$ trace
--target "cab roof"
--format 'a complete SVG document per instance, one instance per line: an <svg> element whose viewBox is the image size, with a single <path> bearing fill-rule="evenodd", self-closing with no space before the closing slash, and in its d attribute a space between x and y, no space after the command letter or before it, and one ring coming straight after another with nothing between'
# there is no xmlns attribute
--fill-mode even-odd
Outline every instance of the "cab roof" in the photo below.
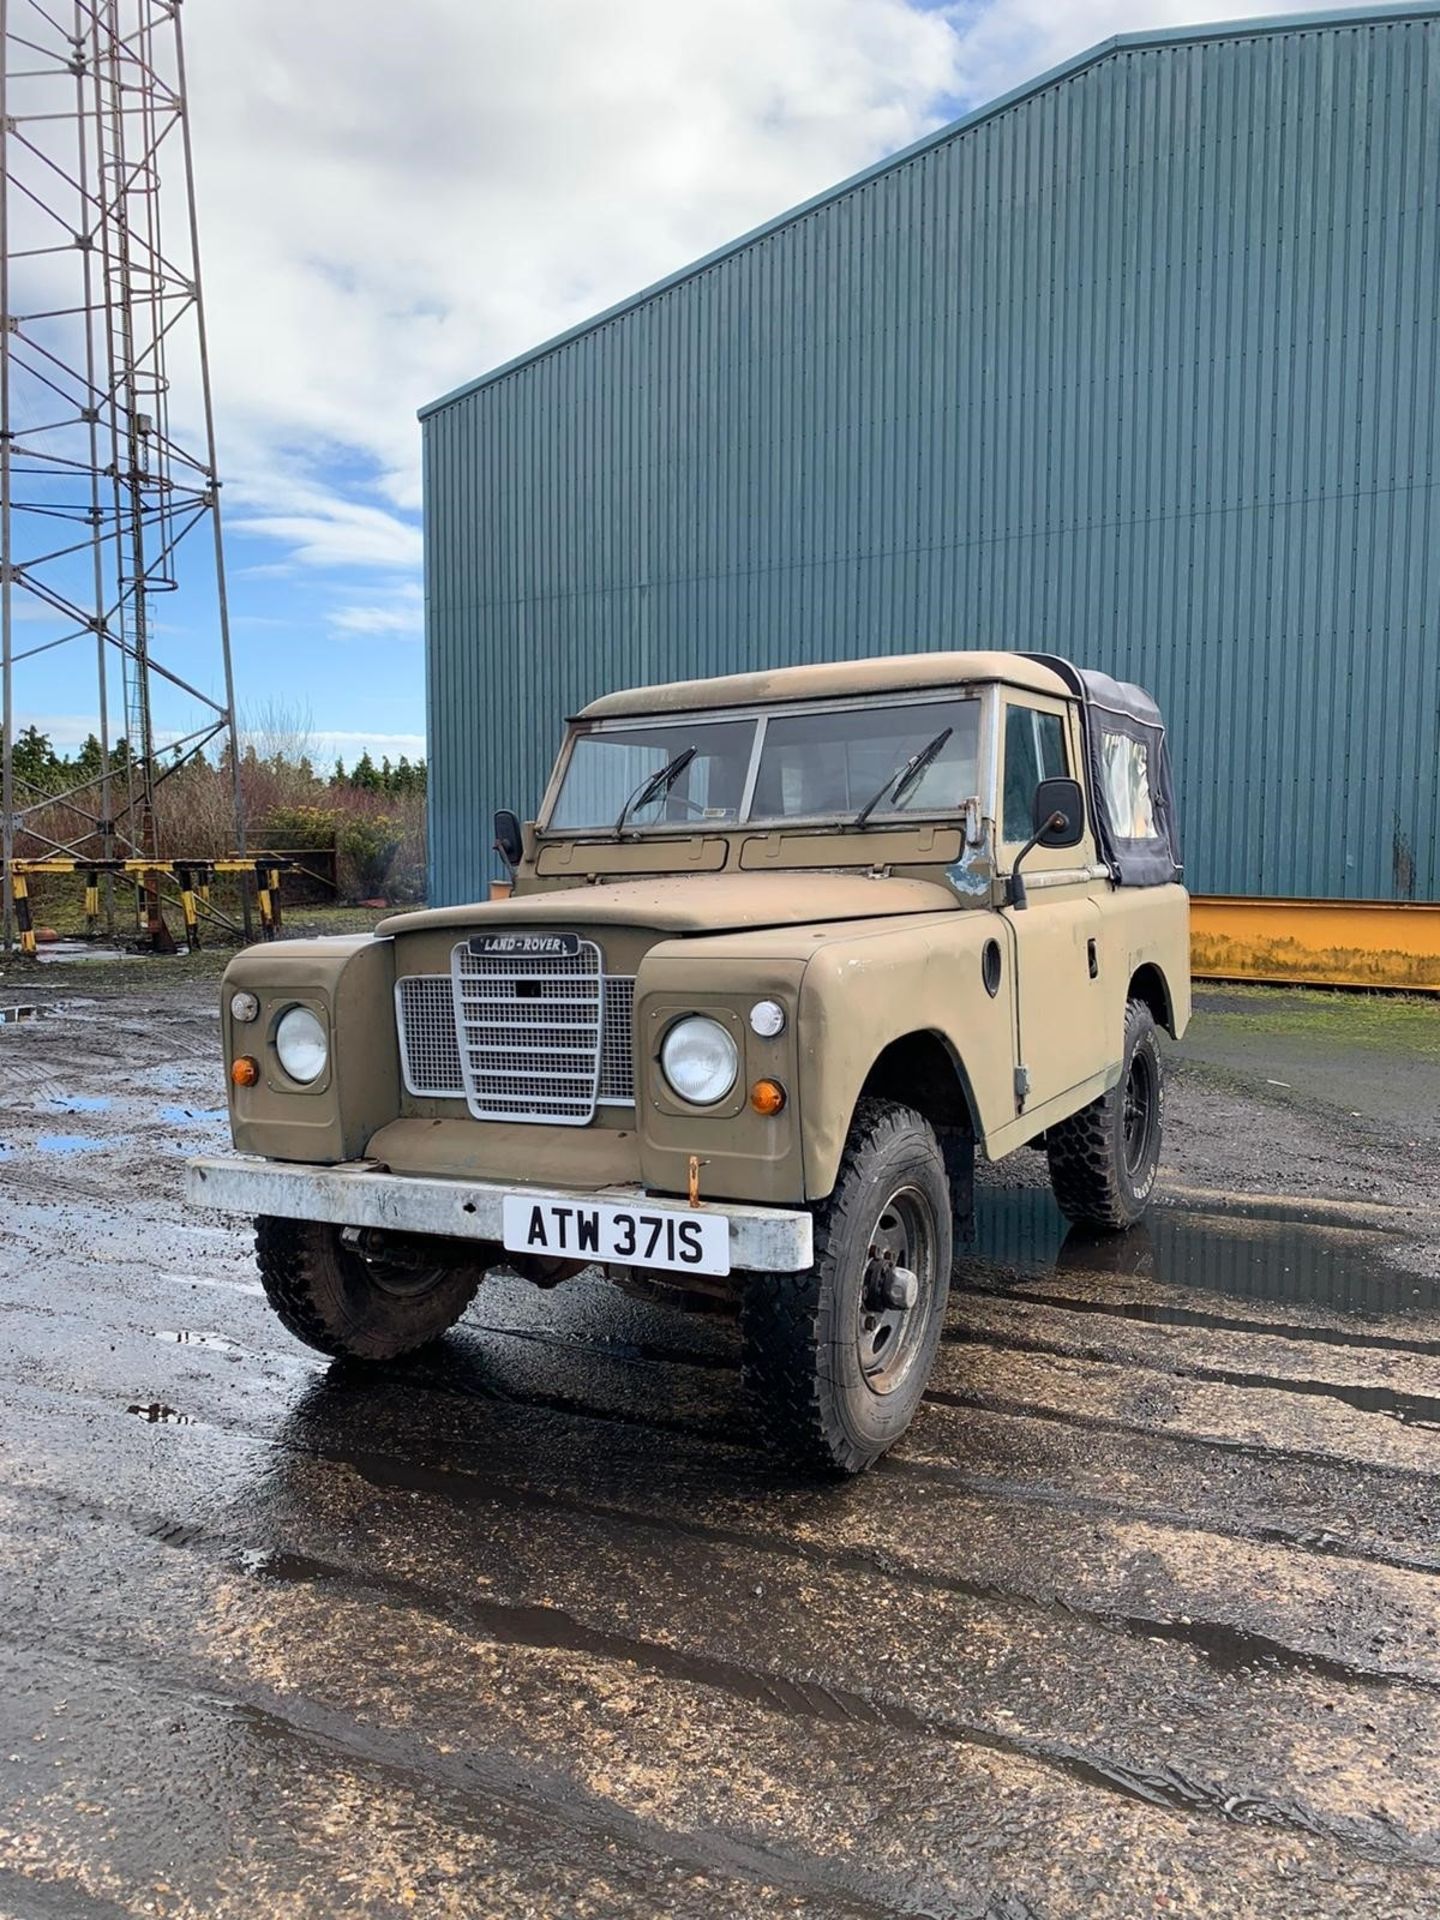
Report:
<svg viewBox="0 0 1440 1920"><path fill-rule="evenodd" d="M1004 651L956 650L818 663L663 684L610 693L588 704L577 718L588 720L674 711L755 706L784 701L847 697L1002 682L1053 696L1073 698L1073 690L1055 669L1021 653Z"/></svg>

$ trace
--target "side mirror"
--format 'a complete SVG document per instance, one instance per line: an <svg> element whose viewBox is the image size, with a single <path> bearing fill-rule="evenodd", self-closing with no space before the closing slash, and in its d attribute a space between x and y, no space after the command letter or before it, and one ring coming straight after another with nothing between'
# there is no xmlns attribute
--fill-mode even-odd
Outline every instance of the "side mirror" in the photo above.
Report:
<svg viewBox="0 0 1440 1920"><path fill-rule="evenodd" d="M1037 787L1033 809L1034 843L1049 848L1067 848L1078 844L1084 833L1084 802L1080 784L1067 776L1045 779Z"/></svg>
<svg viewBox="0 0 1440 1920"><path fill-rule="evenodd" d="M1052 848L1068 848L1077 844L1084 833L1084 806L1082 789L1074 779L1057 777L1041 781L1036 790L1033 813L1035 831L1016 856L1009 880L1008 904L1018 911L1029 907L1024 877L1020 869L1023 861L1037 845Z"/></svg>
<svg viewBox="0 0 1440 1920"><path fill-rule="evenodd" d="M521 823L517 814L509 810L498 810L494 816L494 847L513 876L523 858L524 847Z"/></svg>

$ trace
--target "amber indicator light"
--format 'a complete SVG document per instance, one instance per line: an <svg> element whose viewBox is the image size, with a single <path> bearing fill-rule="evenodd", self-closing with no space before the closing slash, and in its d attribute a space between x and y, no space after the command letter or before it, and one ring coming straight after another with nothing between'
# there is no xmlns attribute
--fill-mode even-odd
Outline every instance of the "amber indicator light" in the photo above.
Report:
<svg viewBox="0 0 1440 1920"><path fill-rule="evenodd" d="M753 1109L761 1115L774 1115L782 1111L786 1104L786 1091L779 1082L772 1079L760 1079L752 1086L750 1100Z"/></svg>
<svg viewBox="0 0 1440 1920"><path fill-rule="evenodd" d="M241 1087L251 1087L258 1083L260 1076L260 1069L257 1061L253 1057L241 1056L235 1059L230 1070L230 1077L234 1085Z"/></svg>

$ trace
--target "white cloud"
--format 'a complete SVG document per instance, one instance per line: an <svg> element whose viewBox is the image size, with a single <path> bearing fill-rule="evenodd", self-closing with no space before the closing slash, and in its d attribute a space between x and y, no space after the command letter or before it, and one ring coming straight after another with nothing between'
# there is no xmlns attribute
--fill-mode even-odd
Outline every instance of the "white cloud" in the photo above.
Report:
<svg viewBox="0 0 1440 1920"><path fill-rule="evenodd" d="M16 736L32 725L49 738L54 749L62 755L72 752L98 731L98 722L95 714L37 711L17 706L15 724ZM173 743L192 734L193 722L188 721L183 725L168 723L162 718L156 718L154 734L157 752L162 753ZM124 731L123 726L117 728L112 715L112 741ZM211 751L218 751L218 737Z"/></svg>
<svg viewBox="0 0 1440 1920"><path fill-rule="evenodd" d="M1247 18L1272 16L1288 10L1274 0L1226 0L1218 8L1214 0L1063 0L994 0L993 4L953 6L946 11L955 23L958 40L956 58L966 105L982 105L1116 34ZM1315 0L1309 11L1324 11L1353 5L1353 0Z"/></svg>
<svg viewBox="0 0 1440 1920"><path fill-rule="evenodd" d="M54 747L62 753L82 745L88 736L96 731L95 715L35 712L17 709L15 724L16 736L32 725L49 737Z"/></svg>
<svg viewBox="0 0 1440 1920"><path fill-rule="evenodd" d="M282 543L296 562L309 567L330 569L419 567L422 537L417 526L385 508L344 495L317 479L297 474L292 466L273 465L262 484L247 476L231 491L230 534L265 538Z"/></svg>
<svg viewBox="0 0 1440 1920"><path fill-rule="evenodd" d="M388 586L380 585L362 601L339 606L328 615L329 627L344 634L371 635L395 635L418 640L423 637L423 594L418 583L405 581Z"/></svg>
<svg viewBox="0 0 1440 1920"><path fill-rule="evenodd" d="M395 763L403 755L413 762L426 756L426 743L424 734L340 731L317 733L310 737L307 746L312 762L325 772L338 757L350 768L367 751L377 763L385 756Z"/></svg>
<svg viewBox="0 0 1440 1920"><path fill-rule="evenodd" d="M913 139L963 106L977 104L1116 31L1203 19L1214 0L953 0L610 0L529 0L521 7L438 0L403 8L373 0L232 0L185 13L208 306L227 497L244 496L236 530L280 542L310 567L418 566L418 407ZM1274 0L1226 0L1227 15L1269 11Z"/></svg>
<svg viewBox="0 0 1440 1920"><path fill-rule="evenodd" d="M370 0L231 0L186 15L207 300L227 495L246 494L236 529L290 544L308 564L415 564L414 528L351 520L337 510L261 504L267 489L348 467L347 497L412 513L419 507L417 407L920 134L958 84L957 35L944 12L896 0L672 0L534 0L520 8L441 0L403 9Z"/></svg>
<svg viewBox="0 0 1440 1920"><path fill-rule="evenodd" d="M263 753L279 750L307 754L318 769L326 772L338 757L349 767L367 751L377 763L387 755L393 763L403 755L413 761L426 757L426 741L424 733L313 729L303 714L294 730L284 723L277 727L249 717L241 736ZM93 716L69 713L17 712L16 734L34 724L62 754L76 750L96 728ZM174 735L175 729L157 728L157 738L161 746ZM281 716L282 724L294 716Z"/></svg>
<svg viewBox="0 0 1440 1920"><path fill-rule="evenodd" d="M18 622L41 625L52 626L58 630L73 631L75 624L73 620L59 612L47 603L21 592L16 592L12 597L12 618Z"/></svg>

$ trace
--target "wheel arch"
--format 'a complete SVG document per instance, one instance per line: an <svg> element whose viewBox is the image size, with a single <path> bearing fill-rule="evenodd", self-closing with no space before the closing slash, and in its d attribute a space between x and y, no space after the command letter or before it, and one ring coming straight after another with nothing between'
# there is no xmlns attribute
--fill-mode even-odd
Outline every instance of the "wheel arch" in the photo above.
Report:
<svg viewBox="0 0 1440 1920"><path fill-rule="evenodd" d="M1127 989L1126 1001L1137 1000L1147 1006L1157 1024L1173 1037L1177 1037L1173 1000L1168 982L1162 968L1154 961L1146 961L1133 970Z"/></svg>
<svg viewBox="0 0 1440 1920"><path fill-rule="evenodd" d="M978 1119L973 1092L963 1061L947 1037L933 1029L917 1029L892 1039L880 1050L863 1081L856 1102L867 1097L888 1099L912 1108L938 1128L960 1128L973 1139L978 1137Z"/></svg>

